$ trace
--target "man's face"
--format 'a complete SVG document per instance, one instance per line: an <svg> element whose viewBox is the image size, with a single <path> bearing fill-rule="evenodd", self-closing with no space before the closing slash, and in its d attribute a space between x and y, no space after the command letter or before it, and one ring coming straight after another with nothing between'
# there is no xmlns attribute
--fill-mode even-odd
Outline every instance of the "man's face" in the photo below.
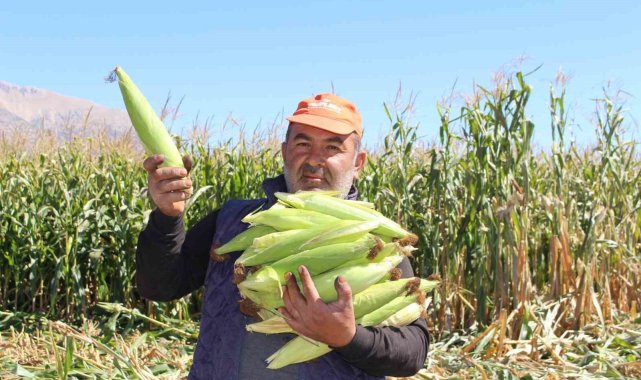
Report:
<svg viewBox="0 0 641 380"><path fill-rule="evenodd" d="M343 197L347 195L351 187L353 181L358 175L364 164L366 156L365 152L356 152L358 136L354 134L346 135L341 135L303 124L291 123L288 140L282 144L282 153L284 161L284 173L289 193L301 190L335 190L340 191Z"/></svg>

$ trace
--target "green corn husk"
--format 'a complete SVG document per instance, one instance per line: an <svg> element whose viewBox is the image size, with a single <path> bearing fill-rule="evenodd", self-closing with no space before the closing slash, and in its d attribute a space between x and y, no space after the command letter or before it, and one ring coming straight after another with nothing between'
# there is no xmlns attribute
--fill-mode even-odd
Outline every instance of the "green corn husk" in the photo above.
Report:
<svg viewBox="0 0 641 380"><path fill-rule="evenodd" d="M300 252L275 262L270 265L278 274L279 278L284 278L284 274L288 272L295 272L300 265L305 265L312 276L316 276L334 268L352 259L359 257L374 257L383 245L377 237L369 234L352 243L345 243L331 244Z"/></svg>
<svg viewBox="0 0 641 380"><path fill-rule="evenodd" d="M382 249L373 257L361 257L350 260L338 266L337 268L345 268L357 265L362 265L381 262L387 257L395 255L402 255L404 251L395 243L388 243L383 245Z"/></svg>
<svg viewBox="0 0 641 380"><path fill-rule="evenodd" d="M434 289L440 282L428 280L412 277L377 283L356 294L353 299L353 306L355 317L358 320L363 316L371 313L388 304L393 300L408 293L413 293L418 290L428 292ZM264 321L251 324L247 326L248 331L259 331L265 333L293 332L288 326L283 317L279 315L266 314ZM390 319L397 313L393 313L386 321L389 320L386 325L398 325L395 321L401 318L404 314L400 314L393 319ZM409 323L418 318L418 316L413 319ZM274 328L274 332L269 330ZM424 309L426 305L422 305Z"/></svg>
<svg viewBox="0 0 641 380"><path fill-rule="evenodd" d="M246 330L250 332L257 332L267 334L288 333L292 333L294 332L290 326L286 322L284 318L280 316L273 316L273 317L266 319L262 321L246 325Z"/></svg>
<svg viewBox="0 0 641 380"><path fill-rule="evenodd" d="M252 245L246 249L237 260L236 263L246 265L260 265L266 263L259 257L254 257L258 255L268 255L264 253L267 249L275 247L281 247L294 238L302 239L303 236L308 236L307 239L310 239L314 235L310 233L309 230L300 229L298 230L292 230L275 232L258 238L254 238ZM268 260L269 256L266 257Z"/></svg>
<svg viewBox="0 0 641 380"><path fill-rule="evenodd" d="M348 220L379 221L380 225L374 232L378 234L395 238L404 238L412 235L396 223L374 210L349 204L349 201L342 201L330 196L320 195L313 195L303 198L298 197L294 194L284 193L275 193L276 197L280 200L296 208L311 210L327 214L341 219Z"/></svg>
<svg viewBox="0 0 641 380"><path fill-rule="evenodd" d="M405 326L410 324L416 320L420 318L425 310L425 305L415 302L410 304L399 310L383 321L377 326Z"/></svg>
<svg viewBox="0 0 641 380"><path fill-rule="evenodd" d="M128 113L132 123L148 155L160 154L164 155L164 162L160 165L163 167L184 167L182 158L173 140L169 134L163 123L142 93L123 69L117 66L114 70L117 77L120 90Z"/></svg>
<svg viewBox="0 0 641 380"><path fill-rule="evenodd" d="M239 234L225 244L220 247L215 249L216 254L221 255L238 251L243 251L250 247L255 239L276 232L274 228L267 226L252 226Z"/></svg>
<svg viewBox="0 0 641 380"><path fill-rule="evenodd" d="M379 263L360 265L327 272L312 278L321 299L325 302L331 302L337 300L337 295L334 283L336 278L340 275L344 276L348 282L354 294L358 293L385 278L390 278L394 269L400 262L402 256L391 256ZM268 309L274 309L284 305L281 285L285 283L270 266L265 266L256 272L249 275L245 280L238 284L241 295L250 299L259 306ZM298 278L299 289L303 288Z"/></svg>
<svg viewBox="0 0 641 380"><path fill-rule="evenodd" d="M283 305L281 283L275 271L267 266L258 271L254 276L249 276L237 285L240 293L244 298L248 298L261 307L268 309L275 309Z"/></svg>
<svg viewBox="0 0 641 380"><path fill-rule="evenodd" d="M384 279L390 279L392 270L402 261L402 256L391 256L378 263L365 264L349 267L336 269L322 274L313 278L316 288L321 299L326 302L336 301L337 295L334 283L337 276L344 276L349 284L353 294L357 294L372 285Z"/></svg>
<svg viewBox="0 0 641 380"><path fill-rule="evenodd" d="M405 295L397 297L383 306L370 313L367 314L356 321L363 326L372 326L377 325L408 305L415 302L421 298L420 294L421 294L424 301L424 293L422 293L417 294Z"/></svg>
<svg viewBox="0 0 641 380"><path fill-rule="evenodd" d="M327 345L304 338L299 336L293 339L267 359L269 369L276 369L293 364L311 360L321 356L331 351ZM414 301L409 303L393 313L388 317L384 319L375 321L372 319L371 324L365 323L364 326L405 326L410 324L421 316L424 310L424 306L417 302L414 296ZM272 323L280 325L286 324L282 318L282 322L273 320Z"/></svg>
<svg viewBox="0 0 641 380"><path fill-rule="evenodd" d="M368 313L359 314L363 317L356 316L357 322L363 325L377 325L401 309L414 302L424 303L426 293L431 291L440 283L437 281L420 279L420 281L410 280L406 287L406 294L400 294L388 302L381 306L380 302L376 304L375 310L371 307L359 306L359 310L364 311L368 309L373 310ZM368 295L361 295L362 299L356 300L357 294L354 301L360 303L372 302L365 299ZM380 290L380 293L385 292L388 298L393 292L389 291ZM382 283L375 286L384 286ZM382 298L385 296L378 296Z"/></svg>
<svg viewBox="0 0 641 380"><path fill-rule="evenodd" d="M307 361L321 356L331 351L331 348L325 344L311 340L311 339L298 336L287 343L276 352L269 357L266 361L268 364L267 368L272 369L278 369L288 365Z"/></svg>
<svg viewBox="0 0 641 380"><path fill-rule="evenodd" d="M337 222L339 219L334 217L313 211L293 208L273 208L248 215L241 220L245 223L249 223L253 225L263 225L270 226L279 231L311 228Z"/></svg>
<svg viewBox="0 0 641 380"><path fill-rule="evenodd" d="M331 191L333 190L325 191L321 191L316 190L312 191L300 191L293 194L302 199L306 199L316 195L330 196L341 201L346 202L350 202L347 204L371 210L375 208L374 204L370 202L357 200L349 200L338 197L340 193L339 191Z"/></svg>
<svg viewBox="0 0 641 380"><path fill-rule="evenodd" d="M294 230L298 232L287 235L287 239L280 239L272 244L261 250L252 249L253 245L237 259L237 263L247 266L261 265L274 262L301 251L308 248L303 248L307 242L314 241L316 245L308 246L309 249L322 245L335 243L346 242L365 235L372 229L365 225L366 229L361 228L364 222L359 221L353 221L341 220L329 225L300 230ZM265 239L271 235L268 235L262 238L255 239L254 243L258 244L261 243L260 239ZM293 230L280 232L280 234L288 233ZM319 239L322 235L324 239Z"/></svg>
<svg viewBox="0 0 641 380"><path fill-rule="evenodd" d="M417 287L421 280L415 276L410 278L403 278L393 281L389 281L375 284L355 295L353 301L354 312L357 319L372 312L388 303L397 297L407 292L410 288Z"/></svg>
<svg viewBox="0 0 641 380"><path fill-rule="evenodd" d="M308 250L332 244L347 243L351 243L370 233L370 232L378 227L378 221L350 221L355 223L342 226L338 223L346 221L340 221L335 224L337 227L328 230L309 240L300 246L300 250Z"/></svg>

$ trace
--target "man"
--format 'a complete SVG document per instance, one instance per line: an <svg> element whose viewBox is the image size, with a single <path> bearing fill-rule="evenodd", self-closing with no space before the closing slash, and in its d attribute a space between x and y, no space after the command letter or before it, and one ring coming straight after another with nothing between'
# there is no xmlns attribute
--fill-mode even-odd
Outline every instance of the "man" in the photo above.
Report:
<svg viewBox="0 0 641 380"><path fill-rule="evenodd" d="M285 174L262 183L267 198L254 200L232 200L207 216L185 234L182 216L191 182L187 174L191 166L186 160L186 168L157 168L163 157L153 156L145 160L144 166L148 173L149 192L156 208L150 215L148 226L140 235L137 256L137 285L141 295L152 300L165 301L179 298L205 285L205 295L202 308L200 332L189 379L371 379L386 376L410 376L422 368L427 353L428 335L426 323L420 319L405 327L363 327L355 324L350 287L343 277L338 277L335 285L339 296L337 301L327 304L314 298L315 287L305 267L298 268L307 299L290 274L284 293L284 307L280 309L292 328L300 334L327 344L334 349L331 353L312 361L274 370L267 369L264 360L290 339L291 335L279 334L269 335L246 332L245 326L256 321L242 306L236 285L232 282L234 262L241 252L231 254L229 260L222 262L210 260L209 250L225 243L249 226L240 221L247 214L261 207L265 209L276 203L274 192L322 189L338 190L347 200L358 197L353 183L366 162L366 153L360 150L362 132L361 117L353 103L332 94L320 94L300 102L296 111L288 119L290 123L282 150ZM405 278L413 275L410 262L406 259L399 265Z"/></svg>

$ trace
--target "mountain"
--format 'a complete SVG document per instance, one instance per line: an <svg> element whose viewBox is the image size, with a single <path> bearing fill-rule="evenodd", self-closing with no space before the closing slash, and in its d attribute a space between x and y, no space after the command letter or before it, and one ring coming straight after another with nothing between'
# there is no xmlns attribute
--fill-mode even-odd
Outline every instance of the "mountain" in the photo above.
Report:
<svg viewBox="0 0 641 380"><path fill-rule="evenodd" d="M0 80L0 132L31 135L43 130L51 131L55 136L65 139L74 136L90 136L102 130L111 136L117 136L129 130L131 124L127 113L123 110L107 108L87 100L62 95L44 89L16 85Z"/></svg>

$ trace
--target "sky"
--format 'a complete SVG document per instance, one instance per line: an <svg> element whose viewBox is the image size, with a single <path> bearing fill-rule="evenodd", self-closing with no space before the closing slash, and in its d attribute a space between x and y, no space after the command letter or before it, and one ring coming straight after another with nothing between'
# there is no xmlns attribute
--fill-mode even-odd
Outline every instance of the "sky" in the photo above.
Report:
<svg viewBox="0 0 641 380"><path fill-rule="evenodd" d="M494 72L529 72L540 66L526 81L534 88L527 113L535 123L534 145L544 148L550 146L549 89L560 69L570 78L567 87L571 135L582 145L594 142L593 122L594 99L602 96L604 86L623 91L629 129L633 137L638 137L641 103L641 1L592 1L305 1L146 2L4 1L0 9L0 80L23 86L35 86L70 96L88 99L109 107L125 109L117 85L104 82L104 78L116 65L123 66L156 109L160 109L171 92L171 105L183 99L174 128L188 128L197 121L209 119L214 133L231 116L237 125L228 124L227 130L267 128L293 112L299 100L313 94L332 91L356 103L363 116L366 146L375 146L390 128L382 103L392 104L400 87L405 101L415 95L411 125L417 125L421 141L428 143L438 139L437 102L453 93L458 100L471 93L475 85L490 86Z"/></svg>

